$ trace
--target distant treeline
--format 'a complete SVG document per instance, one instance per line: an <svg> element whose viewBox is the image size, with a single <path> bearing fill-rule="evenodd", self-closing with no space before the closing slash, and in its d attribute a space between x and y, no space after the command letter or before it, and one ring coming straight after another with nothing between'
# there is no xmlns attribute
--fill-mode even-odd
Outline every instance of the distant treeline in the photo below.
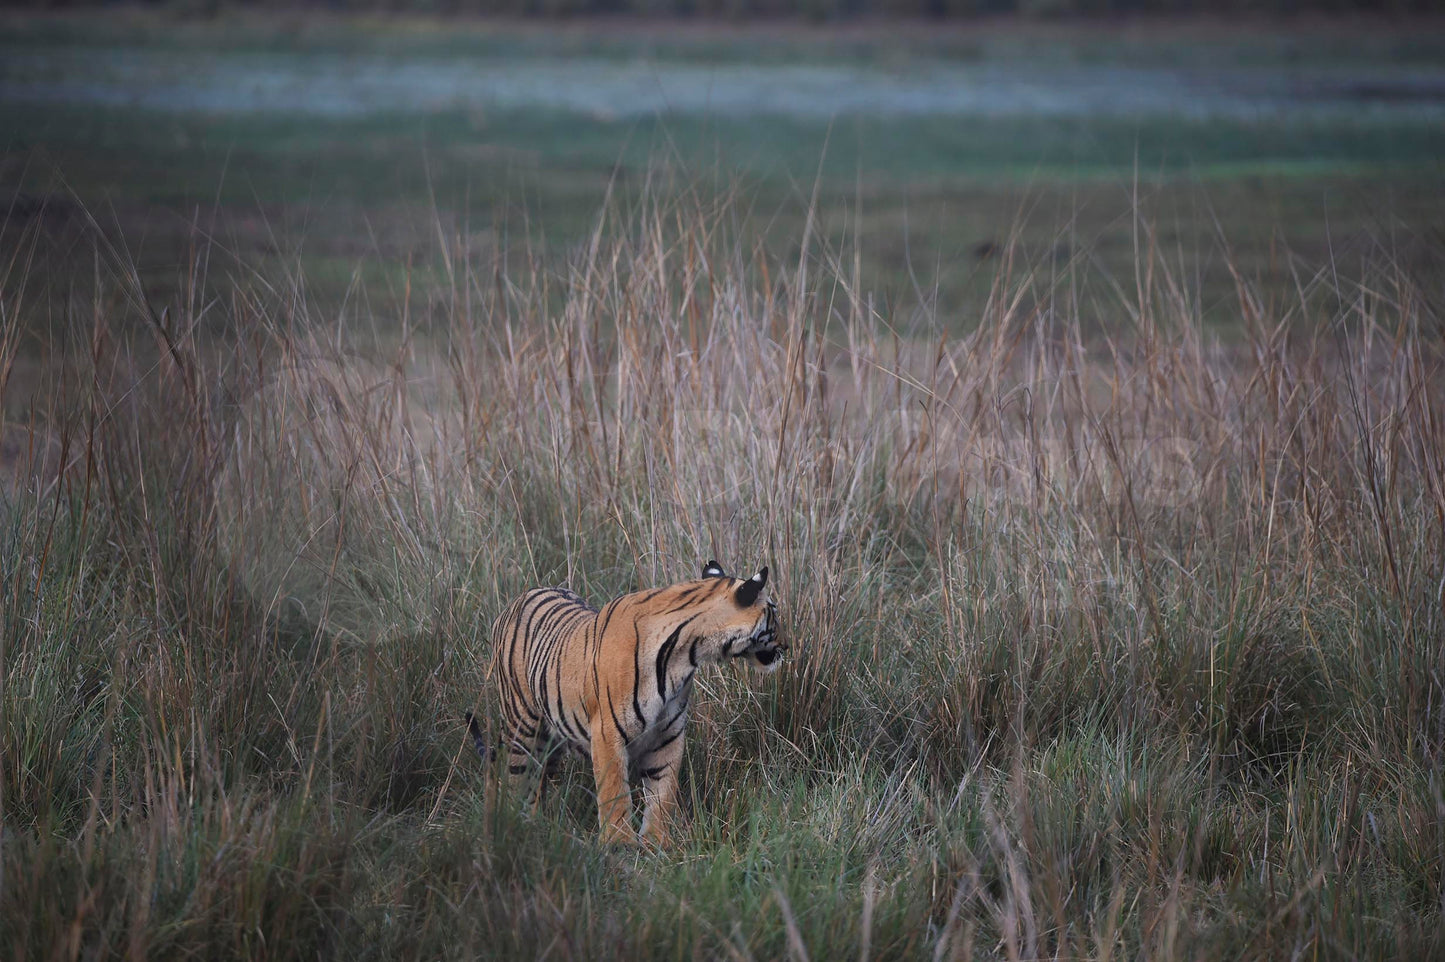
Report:
<svg viewBox="0 0 1445 962"><path fill-rule="evenodd" d="M1445 0L189 0L143 0L137 5L160 7L304 7L336 11L389 11L449 15L547 17L624 15L647 17L850 19L854 18L956 18L1016 15L1030 17L1110 17L1130 15L1193 16L1203 15L1384 14L1429 14L1445 12ZM0 0L0 6L46 8L100 5L70 0Z"/></svg>

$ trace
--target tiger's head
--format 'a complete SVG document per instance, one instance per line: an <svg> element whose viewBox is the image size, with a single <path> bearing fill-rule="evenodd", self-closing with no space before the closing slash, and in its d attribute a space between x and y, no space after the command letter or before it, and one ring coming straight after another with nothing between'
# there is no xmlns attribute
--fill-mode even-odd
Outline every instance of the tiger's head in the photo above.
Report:
<svg viewBox="0 0 1445 962"><path fill-rule="evenodd" d="M728 583L727 600L722 606L721 643L718 654L721 659L736 658L744 660L752 667L765 673L776 670L781 656L789 647L778 639L778 620L775 602L763 596L769 573L768 567L764 566L747 580L730 577L715 560L702 566L702 579L725 579Z"/></svg>

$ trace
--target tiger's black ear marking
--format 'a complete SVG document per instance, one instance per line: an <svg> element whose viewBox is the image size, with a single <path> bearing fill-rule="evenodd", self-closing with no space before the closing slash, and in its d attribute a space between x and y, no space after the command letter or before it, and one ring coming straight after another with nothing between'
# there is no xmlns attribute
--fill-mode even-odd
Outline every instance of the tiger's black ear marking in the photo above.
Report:
<svg viewBox="0 0 1445 962"><path fill-rule="evenodd" d="M702 566L702 578L723 578L728 577L719 563L715 560L710 560Z"/></svg>
<svg viewBox="0 0 1445 962"><path fill-rule="evenodd" d="M769 570L767 566L763 566L759 571L736 589L735 597L738 604L743 607L749 607L756 602L767 582Z"/></svg>

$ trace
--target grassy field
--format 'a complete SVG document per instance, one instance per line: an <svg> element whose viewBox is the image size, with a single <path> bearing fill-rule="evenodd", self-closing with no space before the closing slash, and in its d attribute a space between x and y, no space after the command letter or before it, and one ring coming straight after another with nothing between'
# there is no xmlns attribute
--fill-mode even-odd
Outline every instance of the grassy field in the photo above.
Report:
<svg viewBox="0 0 1445 962"><path fill-rule="evenodd" d="M1321 135L1340 155L1242 124L1227 162L1217 121L1195 131L1212 163L1146 177L1128 136L1080 121L1080 137L1113 140L1108 165L1038 174L1029 156L1051 125L988 171L910 150L883 170L876 127L709 122L683 117L629 124L518 114L481 151L466 113L312 120L5 102L5 175L17 190L0 246L0 942L8 958L1353 958L1431 958L1445 953L1445 354L1433 131L1402 121L1388 146ZM466 742L464 712L495 716L486 631L505 602L531 584L566 583L595 600L688 577L710 556L738 570L767 562L792 653L764 680L720 668L699 680L683 773L685 826L666 853L598 846L590 772L570 759L538 806L515 799ZM771 150L759 164L695 160L712 137ZM899 143L926 144L926 121L899 122ZM82 27L25 21L78 44ZM1292 150L1298 165L1260 172Z"/></svg>
<svg viewBox="0 0 1445 962"><path fill-rule="evenodd" d="M87 254L65 234L80 203L127 246L150 291L169 297L198 226L249 267L306 274L309 292L330 313L359 274L373 279L442 265L441 234L565 265L585 242L608 192L634 203L663 173L673 186L729 206L743 236L792 262L810 210L831 246L857 246L859 279L892 321L928 313L963 331L975 325L997 274L996 253L1011 241L1030 269L1050 274L1067 265L1108 289L1134 273L1137 213L1145 213L1178 271L1197 277L1206 320L1220 329L1238 327L1226 255L1271 297L1294 296L1297 271L1330 262L1353 273L1367 261L1433 265L1441 250L1445 32L1429 22L1392 27L1365 22L1233 31L1205 23L1149 27L870 27L815 32L797 27L542 26L238 16L183 22L116 13L102 18L10 17L1 23L0 180L59 242L42 260L71 288ZM798 86L802 94L748 109L726 93L760 73L751 97ZM573 72L579 59L603 79L591 84Z"/></svg>

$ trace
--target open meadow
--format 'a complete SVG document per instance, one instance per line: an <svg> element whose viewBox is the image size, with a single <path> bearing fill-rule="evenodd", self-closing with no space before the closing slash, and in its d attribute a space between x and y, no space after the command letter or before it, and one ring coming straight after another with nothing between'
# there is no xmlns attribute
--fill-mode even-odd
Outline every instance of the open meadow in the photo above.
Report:
<svg viewBox="0 0 1445 962"><path fill-rule="evenodd" d="M0 32L0 951L5 958L1427 959L1445 956L1445 132L1445 40L1435 25L1308 24L1241 34L1202 24L1125 31L1054 24L893 29L504 24L235 16L179 21L121 11L81 18L5 15ZM570 757L536 806L509 795L503 765L477 759L464 713L499 731L488 629L507 601L534 584L567 584L592 601L689 578L711 557L740 572L768 563L790 653L772 676L721 667L698 677L681 780L685 823L666 852L599 845L590 767Z"/></svg>

